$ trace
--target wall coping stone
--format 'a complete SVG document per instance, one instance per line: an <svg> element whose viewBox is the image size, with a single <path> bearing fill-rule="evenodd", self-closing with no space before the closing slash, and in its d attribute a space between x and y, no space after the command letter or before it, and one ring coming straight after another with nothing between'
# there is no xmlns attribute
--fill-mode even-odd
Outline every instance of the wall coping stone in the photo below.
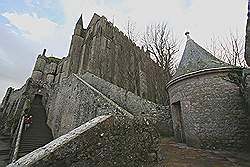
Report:
<svg viewBox="0 0 250 167"><path fill-rule="evenodd" d="M72 75L75 76L75 77L86 85L95 92L97 93L106 100L112 105L120 111L121 111L121 114L129 117L130 118L134 118L134 116L130 113L121 107L117 104L102 93L96 89L91 85L85 81L75 74Z"/></svg>
<svg viewBox="0 0 250 167"><path fill-rule="evenodd" d="M208 69L200 70L193 72L191 72L187 74L182 75L174 79L167 83L166 88L167 90L174 84L181 81L186 79L191 78L202 75L214 73L218 73L229 72L233 70L240 71L244 68L233 66L231 67L226 67L212 68Z"/></svg>
<svg viewBox="0 0 250 167"><path fill-rule="evenodd" d="M85 132L94 127L98 124L112 117L111 115L106 115L104 116L100 116L93 119L84 124L77 128L76 128L68 133L52 141L44 146L39 148L24 156L19 159L13 163L9 164L7 167L24 167L32 166L34 163L39 161L45 158L49 155L51 154L67 143L76 138Z"/></svg>

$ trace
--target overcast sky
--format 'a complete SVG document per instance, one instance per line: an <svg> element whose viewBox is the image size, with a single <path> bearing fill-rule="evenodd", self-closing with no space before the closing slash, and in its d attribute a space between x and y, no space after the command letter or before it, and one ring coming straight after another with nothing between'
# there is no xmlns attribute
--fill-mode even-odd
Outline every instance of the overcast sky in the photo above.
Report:
<svg viewBox="0 0 250 167"><path fill-rule="evenodd" d="M205 45L214 36L223 36L230 31L238 31L241 35L245 35L245 30L247 15L247 0L0 0L0 101L4 95L6 90L10 86L17 88L21 87L25 81L31 74L37 55L42 52L43 48L47 48L48 54L53 56L62 57L67 55L74 26L80 15L83 14L84 26L87 26L93 14L105 15L109 21L113 21L119 29L124 30L126 22L129 19L136 23L137 31L142 34L146 25L158 22L167 22L172 28L177 36L185 42L184 31L190 31L191 37L201 45Z"/></svg>

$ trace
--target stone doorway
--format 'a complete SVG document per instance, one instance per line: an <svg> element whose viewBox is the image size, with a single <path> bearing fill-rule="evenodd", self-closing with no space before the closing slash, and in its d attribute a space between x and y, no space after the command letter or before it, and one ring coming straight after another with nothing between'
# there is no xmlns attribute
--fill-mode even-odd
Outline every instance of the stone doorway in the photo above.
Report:
<svg viewBox="0 0 250 167"><path fill-rule="evenodd" d="M183 119L182 114L181 105L180 101L177 102L172 104L172 112L173 116L174 130L176 141L182 143L186 143L185 132L184 133Z"/></svg>

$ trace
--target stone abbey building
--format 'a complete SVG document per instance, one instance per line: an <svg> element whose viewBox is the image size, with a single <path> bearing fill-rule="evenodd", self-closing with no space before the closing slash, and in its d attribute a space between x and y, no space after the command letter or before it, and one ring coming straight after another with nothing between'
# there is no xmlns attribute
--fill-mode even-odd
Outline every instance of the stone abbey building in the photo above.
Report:
<svg viewBox="0 0 250 167"><path fill-rule="evenodd" d="M61 59L46 56L46 50L38 57L33 70L32 75L20 89L9 88L1 104L1 134L10 140L11 144L6 155L0 155L0 159L9 163L8 167L17 166L130 166L137 166L157 160L159 153L159 146L160 136L173 136L178 142L199 148L242 152L249 151L250 139L250 74L249 69L232 66L216 58L200 46L186 33L187 41L181 61L176 73L172 79L166 77L163 71L150 57L149 53L138 47L111 23L105 17L94 14L87 28L83 28L82 15L76 24L73 35L68 56ZM248 19L245 57L249 66L249 23ZM28 130L24 130L25 114L33 116L33 122Z"/></svg>
<svg viewBox="0 0 250 167"><path fill-rule="evenodd" d="M138 47L111 23L105 17L101 17L96 14L95 13L86 29L83 28L82 15L76 24L73 35L68 56L62 59L63 60L47 58L44 53L38 57L31 78L36 81L42 81L51 84L57 84L73 73L80 75L87 71L109 82L132 92L137 95L157 103L166 104L166 96L165 85L167 78L164 76L163 71L150 57L150 55Z"/></svg>

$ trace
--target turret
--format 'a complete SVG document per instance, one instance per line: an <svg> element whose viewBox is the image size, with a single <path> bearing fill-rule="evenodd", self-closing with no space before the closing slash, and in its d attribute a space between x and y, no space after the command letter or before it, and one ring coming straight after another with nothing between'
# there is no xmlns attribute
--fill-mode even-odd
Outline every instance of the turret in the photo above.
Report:
<svg viewBox="0 0 250 167"><path fill-rule="evenodd" d="M82 15L81 15L76 24L74 31L74 35L78 35L81 36L82 35L83 27Z"/></svg>
<svg viewBox="0 0 250 167"><path fill-rule="evenodd" d="M73 73L77 73L79 68L79 66L81 59L82 46L84 41L84 35L85 29L84 31L83 27L82 14L76 24L74 31L74 34L72 36L71 44L69 52L69 70L68 75L72 74Z"/></svg>

